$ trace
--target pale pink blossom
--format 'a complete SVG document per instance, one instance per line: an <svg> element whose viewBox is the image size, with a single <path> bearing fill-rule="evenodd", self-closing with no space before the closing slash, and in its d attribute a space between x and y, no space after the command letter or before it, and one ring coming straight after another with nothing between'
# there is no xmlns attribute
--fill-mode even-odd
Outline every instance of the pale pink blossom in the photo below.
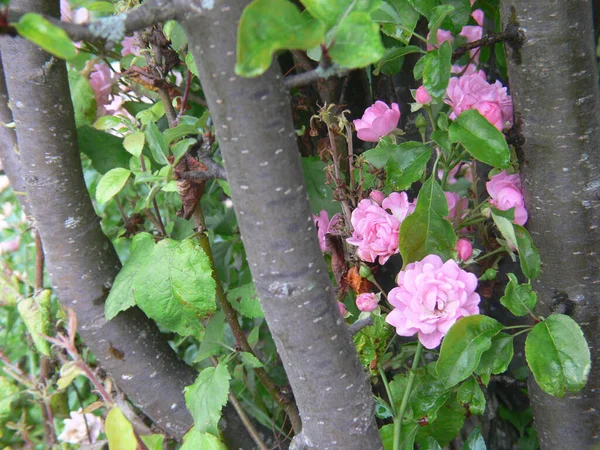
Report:
<svg viewBox="0 0 600 450"><path fill-rule="evenodd" d="M341 317L345 317L347 311L346 308L345 304L341 302L337 302L337 303Z"/></svg>
<svg viewBox="0 0 600 450"><path fill-rule="evenodd" d="M90 444L95 443L102 429L102 423L99 417L91 413L85 414L85 420L83 414L81 414L81 410L77 411L78 412L72 411L70 414L71 418L63 420L65 426L62 432L57 438L62 442L73 444ZM89 436L88 436L88 428L89 430Z"/></svg>
<svg viewBox="0 0 600 450"><path fill-rule="evenodd" d="M462 317L479 313L480 296L475 292L478 277L461 269L454 260L449 260L444 263L438 255L428 255L423 260L407 265L406 269L399 273L397 279L398 287L392 289L388 295L389 302L395 307L386 318L386 322L395 327L398 335L405 336L411 336L417 333L420 341L426 348L432 349L438 346L443 338L455 322Z"/></svg>
<svg viewBox="0 0 600 450"><path fill-rule="evenodd" d="M360 202L357 208L352 211L351 220L353 228L353 235L346 240L349 244L358 246L357 255L362 261L373 262L378 258L379 264L385 264L390 256L398 252L398 236L400 225L407 215L414 211L415 205L409 202L405 192L392 194L383 200L381 206L373 199L365 199Z"/></svg>
<svg viewBox="0 0 600 450"><path fill-rule="evenodd" d="M140 55L140 48L134 36L128 36L123 39L121 43L122 47L121 54L122 56L126 56L133 53L136 57Z"/></svg>
<svg viewBox="0 0 600 450"><path fill-rule="evenodd" d="M424 86L420 86L416 91L415 96L415 100L419 103L425 105L430 104L432 101L432 97Z"/></svg>
<svg viewBox="0 0 600 450"><path fill-rule="evenodd" d="M12 239L4 241L0 243L0 255L8 253L12 253L18 250L20 246L21 241L21 237L19 234L18 236Z"/></svg>
<svg viewBox="0 0 600 450"><path fill-rule="evenodd" d="M376 190L372 190L370 194L369 193L369 198L376 202L377 204L381 205L385 198L385 194L383 192Z"/></svg>
<svg viewBox="0 0 600 450"><path fill-rule="evenodd" d="M108 65L103 63L93 65L93 70L90 75L90 83L94 91L99 116L105 115L106 109L105 107L112 102L111 94L113 86L119 78L113 73Z"/></svg>
<svg viewBox="0 0 600 450"><path fill-rule="evenodd" d="M470 259L473 253L473 248L471 243L468 239L462 238L457 240L456 249L458 257L461 261L466 261Z"/></svg>
<svg viewBox="0 0 600 450"><path fill-rule="evenodd" d="M375 310L378 306L379 301L377 297L374 293L364 293L357 296L356 301L356 305L358 309L362 312L370 312Z"/></svg>
<svg viewBox="0 0 600 450"><path fill-rule="evenodd" d="M400 111L397 103L393 103L391 108L385 103L381 101L376 101L374 105L366 109L361 119L357 119L353 121L356 129L358 138L367 142L376 142L381 138L393 131L396 127L400 118Z"/></svg>
<svg viewBox="0 0 600 450"><path fill-rule="evenodd" d="M515 207L514 222L519 225L523 225L527 222L528 214L525 207L520 176L518 174L508 175L505 170L500 173L491 177L489 182L486 183L486 188L491 198L490 203L499 210L505 211Z"/></svg>
<svg viewBox="0 0 600 450"><path fill-rule="evenodd" d="M329 219L327 211L322 210L319 215L313 215L313 220L317 230L319 241L320 247L323 252L327 252L328 248L326 240L326 233L329 226Z"/></svg>
<svg viewBox="0 0 600 450"><path fill-rule="evenodd" d="M468 215L468 208L469 202L468 198L461 198L457 193L445 191L444 193L448 204L449 214L445 218L452 223L455 227L459 225L463 218Z"/></svg>
<svg viewBox="0 0 600 450"><path fill-rule="evenodd" d="M431 38L430 33L427 36L427 51L432 50L439 47L443 42L448 41L452 44L454 42L454 38L452 32L442 29L438 29L436 35L437 41L437 45L433 45L429 44L430 38Z"/></svg>
<svg viewBox="0 0 600 450"><path fill-rule="evenodd" d="M60 5L61 21L66 22L71 22L77 24L84 24L90 21L90 15L89 11L85 8L78 8L73 11L72 10L68 1L69 0L60 0Z"/></svg>
<svg viewBox="0 0 600 450"><path fill-rule="evenodd" d="M447 89L445 102L452 107L452 112L449 117L454 120L464 111L470 109L475 109L499 130L501 131L506 127L512 126L513 120L513 110L511 97L507 93L505 88L498 80L493 84L488 83L482 70L478 73L471 74L451 78Z"/></svg>
<svg viewBox="0 0 600 450"><path fill-rule="evenodd" d="M476 9L478 10L473 11L471 15L479 26L482 27L483 27L484 21L484 12L480 9Z"/></svg>

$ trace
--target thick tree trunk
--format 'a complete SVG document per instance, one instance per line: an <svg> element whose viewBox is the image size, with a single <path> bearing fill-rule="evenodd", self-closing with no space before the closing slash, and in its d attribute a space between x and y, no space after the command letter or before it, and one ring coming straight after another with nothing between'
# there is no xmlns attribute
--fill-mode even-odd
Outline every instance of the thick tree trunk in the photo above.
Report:
<svg viewBox="0 0 600 450"><path fill-rule="evenodd" d="M592 370L588 384L581 392L558 399L545 394L532 381L530 390L536 425L542 448L587 449L600 442L600 147L600 103L594 39L592 4L589 0L554 1L542 2L535 0L504 0L502 8L504 26L515 22L526 33L526 41L521 48L507 49L510 86L515 108L516 129L521 142L519 150L529 219L527 225L542 256L542 275L533 283L539 298L538 312L546 315L556 309L571 315L582 327L592 352Z"/></svg>
<svg viewBox="0 0 600 450"><path fill-rule="evenodd" d="M200 78L214 122L224 159L237 216L254 281L271 331L282 359L297 402L303 423L303 433L295 439L296 448L360 450L380 449L381 443L375 423L371 390L357 356L347 327L339 314L313 223L292 122L289 99L276 64L261 77L250 79L239 78L234 72L238 20L247 1L241 0L224 1L216 0L212 9L182 22L200 74Z"/></svg>

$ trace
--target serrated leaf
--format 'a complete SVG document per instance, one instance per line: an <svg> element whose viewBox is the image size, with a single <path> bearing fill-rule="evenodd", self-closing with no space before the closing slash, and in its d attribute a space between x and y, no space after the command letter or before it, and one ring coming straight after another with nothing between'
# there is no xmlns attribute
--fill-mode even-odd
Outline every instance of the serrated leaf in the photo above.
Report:
<svg viewBox="0 0 600 450"><path fill-rule="evenodd" d="M387 181L386 188L395 191L400 191L408 189L414 182L422 178L431 155L431 148L418 142L408 142L395 146L385 166L387 177Z"/></svg>
<svg viewBox="0 0 600 450"><path fill-rule="evenodd" d="M61 367L60 372L60 377L57 382L57 386L59 390L63 390L67 388L73 381L76 377L83 374L82 370L78 367L74 361L68 361Z"/></svg>
<svg viewBox="0 0 600 450"><path fill-rule="evenodd" d="M170 145L174 141L183 137L190 135L198 135L199 133L197 127L188 123L181 123L175 127L165 130L163 134L166 145Z"/></svg>
<svg viewBox="0 0 600 450"><path fill-rule="evenodd" d="M433 11L435 7L439 5L439 0L409 0L410 3L416 11L417 11L422 15L430 19Z"/></svg>
<svg viewBox="0 0 600 450"><path fill-rule="evenodd" d="M493 209L491 211L492 219L504 238L509 242L517 249L517 241L516 236L514 230L514 223L505 216L504 211L500 211Z"/></svg>
<svg viewBox="0 0 600 450"><path fill-rule="evenodd" d="M179 241L164 239L155 245L152 253L138 273L133 282L134 295L136 303L146 314L166 328L183 336L194 335L199 339L204 332L202 320L216 311L215 294L215 283L212 277L212 267L209 259L195 239Z"/></svg>
<svg viewBox="0 0 600 450"><path fill-rule="evenodd" d="M470 379L461 384L457 392L457 401L468 409L472 414L481 415L485 412L486 402L485 396L480 386L474 378L470 378Z"/></svg>
<svg viewBox="0 0 600 450"><path fill-rule="evenodd" d="M371 17L376 21L382 24L381 31L385 34L406 44L410 42L412 36L420 15L414 9L407 0L389 0L381 3L378 9L371 13Z"/></svg>
<svg viewBox="0 0 600 450"><path fill-rule="evenodd" d="M339 26L336 31L333 45L329 50L329 54L332 60L341 67L351 69L364 67L377 62L385 55L385 49L382 42L378 24L372 21L368 13L354 12L348 15Z"/></svg>
<svg viewBox="0 0 600 450"><path fill-rule="evenodd" d="M50 301L51 291L46 289L41 291L33 297L24 298L17 303L17 309L32 339L37 351L41 354L50 357L50 343L41 335L48 335L52 334L52 328L50 308Z"/></svg>
<svg viewBox="0 0 600 450"><path fill-rule="evenodd" d="M196 427L193 427L184 437L183 445L181 446L179 450L228 450L226 446L215 436L209 433L202 433L197 430Z"/></svg>
<svg viewBox="0 0 600 450"><path fill-rule="evenodd" d="M225 317L223 311L219 310L209 321L206 327L206 331L203 338L194 361L195 362L199 362L210 356L218 355L223 349L222 343L224 342L225 324Z"/></svg>
<svg viewBox="0 0 600 450"><path fill-rule="evenodd" d="M182 157L186 154L190 147L198 142L195 138L188 138L178 142L173 146L171 150L175 158L174 163L172 164L176 165Z"/></svg>
<svg viewBox="0 0 600 450"><path fill-rule="evenodd" d="M117 167L128 168L130 156L126 151L123 151L122 139L94 128L86 125L77 129L77 134L79 149L90 158L94 169L100 173L104 174Z"/></svg>
<svg viewBox="0 0 600 450"><path fill-rule="evenodd" d="M140 438L144 443L149 450L163 450L163 445L164 435L160 434L146 435L141 435L140 433Z"/></svg>
<svg viewBox="0 0 600 450"><path fill-rule="evenodd" d="M246 77L252 77L259 76L267 70L271 63L274 52L281 49L299 49L306 50L319 44L324 38L325 30L323 24L313 18L308 14L302 14L294 4L287 0L255 0L244 9L239 24L238 29L236 74Z"/></svg>
<svg viewBox="0 0 600 450"><path fill-rule="evenodd" d="M514 224L514 231L516 238L516 242L519 254L520 264L522 270L525 276L531 280L535 279L539 276L541 268L541 261L540 254L537 248L534 246L533 241L528 231L524 227Z"/></svg>
<svg viewBox="0 0 600 450"><path fill-rule="evenodd" d="M530 313L533 309L537 301L537 295L532 289L531 285L527 284L520 285L516 277L513 273L508 273L509 281L506 286L504 295L500 298L500 302L516 316L524 316Z"/></svg>
<svg viewBox="0 0 600 450"><path fill-rule="evenodd" d="M135 305L135 301L134 296L135 286L134 282L139 272L143 275L145 265L150 258L154 247L154 239L150 233L140 233L134 236L130 251L130 256L115 279L108 297L105 303L105 312L106 320L112 320L119 312L127 309Z"/></svg>
<svg viewBox="0 0 600 450"><path fill-rule="evenodd" d="M449 136L451 141L461 143L470 154L476 159L494 167L503 168L507 168L510 164L510 152L504 135L476 110L471 109L463 112L453 121L449 128Z"/></svg>
<svg viewBox="0 0 600 450"><path fill-rule="evenodd" d="M146 138L153 157L155 161L159 164L163 165L167 165L168 161L166 157L168 150L163 136L154 122L149 122L146 128L145 133Z"/></svg>
<svg viewBox="0 0 600 450"><path fill-rule="evenodd" d="M124 138L123 145L126 151L134 156L139 157L141 154L145 144L145 136L143 132L138 131L128 135Z"/></svg>
<svg viewBox="0 0 600 450"><path fill-rule="evenodd" d="M446 41L438 49L430 51L425 55L423 65L423 84L429 94L433 97L439 99L445 96L451 72L452 60L452 48L450 42Z"/></svg>
<svg viewBox="0 0 600 450"><path fill-rule="evenodd" d="M104 204L121 191L128 179L131 173L130 170L122 168L115 168L103 175L98 184L96 190L96 199L99 204Z"/></svg>
<svg viewBox="0 0 600 450"><path fill-rule="evenodd" d="M105 425L105 431L109 444L110 450L137 450L137 440L132 426L119 408L115 406L109 412L106 418Z"/></svg>
<svg viewBox="0 0 600 450"><path fill-rule="evenodd" d="M479 364L482 354L491 347L492 338L502 330L503 325L497 321L489 317L481 315L471 315L460 319L455 323L443 339L439 358L436 365L436 372L447 388L452 387L470 376Z"/></svg>
<svg viewBox="0 0 600 450"><path fill-rule="evenodd" d="M164 24L163 29L165 35L171 42L172 48L176 51L180 51L186 48L187 44L187 38L184 30L182 26L177 22L172 19Z"/></svg>
<svg viewBox="0 0 600 450"><path fill-rule="evenodd" d="M416 438L417 443L421 444L427 438L431 437L442 446L446 446L451 440L455 438L463 426L465 417L465 409L455 401L451 396L448 401L439 409L435 420L426 425L419 428Z"/></svg>
<svg viewBox="0 0 600 450"><path fill-rule="evenodd" d="M461 448L461 450L486 450L487 448L484 440L481 434L479 427L475 427L471 432Z"/></svg>
<svg viewBox="0 0 600 450"><path fill-rule="evenodd" d="M450 5L454 8L450 12L448 18L443 22L442 27L444 29L449 30L456 34L460 33L463 27L468 23L471 12L471 5L469 0L442 0L442 4L446 5Z"/></svg>
<svg viewBox="0 0 600 450"><path fill-rule="evenodd" d="M418 261L431 254L437 254L444 260L452 259L457 239L452 224L443 218L448 215L448 206L444 193L439 185L432 176L425 182L420 190L415 211L404 219L401 225L399 236L399 248L402 256L404 267L410 263Z"/></svg>
<svg viewBox="0 0 600 450"><path fill-rule="evenodd" d="M215 367L208 367L201 371L197 379L192 385L185 388L185 394L186 404L194 420L195 426L198 432L202 433L207 432L217 435L218 431L217 424L220 419L222 407L226 404L228 397L230 375L225 364L220 363Z"/></svg>
<svg viewBox="0 0 600 450"><path fill-rule="evenodd" d="M563 397L567 391L574 393L579 391L586 384L591 365L590 352L587 343L579 325L571 317L560 314L553 314L543 321L537 324L527 336L525 347L526 359L538 385L546 392L556 397Z"/></svg>
<svg viewBox="0 0 600 450"><path fill-rule="evenodd" d="M375 412L376 417L380 419L387 419L393 417L393 414L390 407L387 402L378 396L373 396L376 405Z"/></svg>
<svg viewBox="0 0 600 450"><path fill-rule="evenodd" d="M344 17L354 12L369 13L379 7L381 0L301 0L301 2L306 8L310 14L326 24L327 30L339 24L340 20Z"/></svg>
<svg viewBox="0 0 600 450"><path fill-rule="evenodd" d="M503 332L500 332L492 338L492 344L490 348L481 355L480 361L475 373L479 374L483 383L487 386L490 380L491 374L499 374L506 371L514 355L513 336L510 335Z"/></svg>
<svg viewBox="0 0 600 450"><path fill-rule="evenodd" d="M239 352L238 354L241 358L242 362L247 368L251 369L263 367L263 365L258 358L253 355L253 354L246 352Z"/></svg>
<svg viewBox="0 0 600 450"><path fill-rule="evenodd" d="M453 11L454 7L451 5L439 5L434 8L430 13L429 17L429 22L428 27L430 31L430 43L436 46L438 45L437 38L437 32L440 27L446 18Z"/></svg>
<svg viewBox="0 0 600 450"><path fill-rule="evenodd" d="M75 57L77 53L75 46L64 30L53 24L40 15L35 13L28 12L21 17L18 23L14 24L19 35L45 50L49 53L62 59L69 60Z"/></svg>
<svg viewBox="0 0 600 450"><path fill-rule="evenodd" d="M446 403L451 393L447 391L443 383L428 366L426 370L420 370L417 375L410 400L410 404L413 414L416 419L420 419L427 416L430 422L437 418L437 411Z"/></svg>

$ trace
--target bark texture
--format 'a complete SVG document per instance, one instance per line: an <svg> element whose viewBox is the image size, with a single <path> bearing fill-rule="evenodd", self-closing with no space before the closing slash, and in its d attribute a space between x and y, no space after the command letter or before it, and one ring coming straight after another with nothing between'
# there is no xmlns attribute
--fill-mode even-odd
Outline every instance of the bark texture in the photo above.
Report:
<svg viewBox="0 0 600 450"><path fill-rule="evenodd" d="M199 71L201 81L217 132L240 228L257 291L268 323L295 395L303 423L303 431L295 440L296 448L360 450L380 449L381 443L375 422L371 391L353 346L348 328L340 316L314 227L292 121L289 99L276 64L264 75L249 80L235 75L237 24L247 0L216 0L213 8L204 12L202 16L189 17L182 22Z"/></svg>
<svg viewBox="0 0 600 450"><path fill-rule="evenodd" d="M600 224L600 107L594 37L592 2L585 0L539 2L535 0L503 0L502 11L504 26L515 22L526 33L526 41L521 48L506 48L511 92L513 97L526 204L530 215L527 225L542 256L542 274L533 284L539 296L538 313L546 315L555 310L571 315L582 327L592 352L592 369L587 386L579 393L556 399L542 392L534 382L530 383L531 400L542 449L561 448L589 449L600 442Z"/></svg>
<svg viewBox="0 0 600 450"><path fill-rule="evenodd" d="M184 403L183 388L194 381L197 372L178 359L153 322L137 309L128 310L107 323L104 318L104 300L120 267L120 262L110 242L102 232L83 179L65 63L55 59L25 40L4 37L0 41L11 108L16 125L17 139L22 165L21 170L33 216L44 244L48 271L54 288L62 304L76 312L81 336L97 357L99 362L115 380L132 401L163 429L174 437L180 438L193 423ZM27 0L11 4L22 11L36 11L55 16L58 12L58 2L33 1ZM115 358L109 350L112 345L125 354L122 360ZM11 180L18 180L18 173L11 173Z"/></svg>

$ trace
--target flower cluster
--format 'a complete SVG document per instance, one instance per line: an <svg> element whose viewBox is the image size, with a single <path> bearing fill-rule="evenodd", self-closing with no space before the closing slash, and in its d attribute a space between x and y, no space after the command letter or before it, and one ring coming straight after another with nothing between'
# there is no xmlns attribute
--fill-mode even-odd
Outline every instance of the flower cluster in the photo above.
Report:
<svg viewBox="0 0 600 450"><path fill-rule="evenodd" d="M462 317L479 313L480 296L475 292L478 277L461 269L454 260L449 260L444 263L438 255L428 255L423 260L407 265L406 269L399 273L397 279L398 287L392 289L388 295L389 302L395 307L385 319L388 323L396 328L397 334L403 336L411 336L417 333L420 341L426 348L432 349L438 346L445 335L456 321Z"/></svg>
<svg viewBox="0 0 600 450"><path fill-rule="evenodd" d="M374 262L378 258L379 264L385 264L390 256L398 252L398 236L401 223L416 208L414 202L409 202L407 194L403 192L395 192L386 198L380 191L373 191L370 199L363 199L353 211L351 217L351 221L353 228L353 235L346 240L349 244L358 246L357 256L365 262Z"/></svg>
<svg viewBox="0 0 600 450"><path fill-rule="evenodd" d="M518 174L508 175L505 170L491 177L489 182L486 183L486 188L491 198L490 203L499 210L505 211L515 207L514 224L523 225L527 222L528 214L525 208L520 176Z"/></svg>
<svg viewBox="0 0 600 450"><path fill-rule="evenodd" d="M454 120L464 111L470 109L475 109L500 131L506 128L510 128L513 123L513 109L511 97L507 94L507 90L498 80L493 84L487 83L484 71L480 71L473 73L451 78L447 89L445 103L451 106L452 112L449 117Z"/></svg>
<svg viewBox="0 0 600 450"><path fill-rule="evenodd" d="M393 103L390 109L386 103L377 100L374 105L366 109L361 119L357 119L353 121L356 129L358 138L367 142L378 142L379 139L385 136L394 130L398 124L401 114L397 103Z"/></svg>

